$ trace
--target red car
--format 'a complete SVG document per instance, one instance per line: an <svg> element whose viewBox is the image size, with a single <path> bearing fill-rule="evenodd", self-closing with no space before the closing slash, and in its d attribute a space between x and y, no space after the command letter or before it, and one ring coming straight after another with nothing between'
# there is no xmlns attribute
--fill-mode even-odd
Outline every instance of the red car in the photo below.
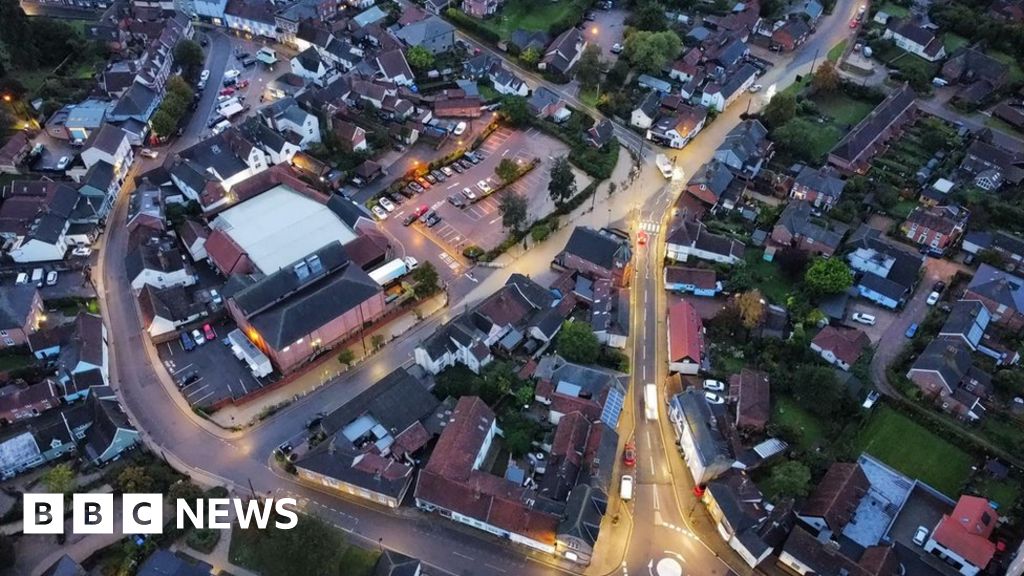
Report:
<svg viewBox="0 0 1024 576"><path fill-rule="evenodd" d="M856 19L852 19L854 20L851 20L849 26L852 29L856 29L859 24L859 23Z"/></svg>
<svg viewBox="0 0 1024 576"><path fill-rule="evenodd" d="M628 444L625 449L623 457L624 465L628 467L633 467L636 463L636 453L635 448L632 444Z"/></svg>
<svg viewBox="0 0 1024 576"><path fill-rule="evenodd" d="M203 329L204 335L207 341L211 341L216 339L216 334L212 328L210 324L204 324Z"/></svg>
<svg viewBox="0 0 1024 576"><path fill-rule="evenodd" d="M420 218L421 217L429 211L429 206L425 205L421 205L421 206L417 208L414 214L416 218Z"/></svg>
<svg viewBox="0 0 1024 576"><path fill-rule="evenodd" d="M241 90L246 88L250 85L248 80L243 80L237 83L237 89Z"/></svg>
<svg viewBox="0 0 1024 576"><path fill-rule="evenodd" d="M638 245L643 246L647 244L648 239L648 235L645 231L640 231L637 237Z"/></svg>
<svg viewBox="0 0 1024 576"><path fill-rule="evenodd" d="M222 96L230 96L234 94L235 90L233 87L227 87L223 89L218 93Z"/></svg>

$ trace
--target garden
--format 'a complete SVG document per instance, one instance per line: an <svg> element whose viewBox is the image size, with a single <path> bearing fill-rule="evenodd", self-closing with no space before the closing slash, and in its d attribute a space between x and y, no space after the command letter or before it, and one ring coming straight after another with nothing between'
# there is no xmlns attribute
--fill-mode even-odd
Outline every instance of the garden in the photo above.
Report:
<svg viewBox="0 0 1024 576"><path fill-rule="evenodd" d="M237 524L232 527L229 554L231 563L266 576L297 574L315 574L325 576L372 576L380 553L375 550L366 550L348 543L341 532L317 517L301 515L298 523L292 530L282 530L272 526L264 530L254 529L241 529Z"/></svg>

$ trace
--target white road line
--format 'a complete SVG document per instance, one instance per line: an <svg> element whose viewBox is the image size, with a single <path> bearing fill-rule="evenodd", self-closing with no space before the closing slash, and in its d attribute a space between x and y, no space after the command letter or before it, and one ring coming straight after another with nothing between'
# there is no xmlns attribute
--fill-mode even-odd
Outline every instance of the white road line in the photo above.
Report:
<svg viewBox="0 0 1024 576"><path fill-rule="evenodd" d="M210 392L210 393L197 400L191 402L193 406L198 404L207 398L208 398L213 395L213 392Z"/></svg>
<svg viewBox="0 0 1024 576"><path fill-rule="evenodd" d="M468 275L469 274L464 274L464 276L468 278L475 283L479 283L479 280L478 280L473 277Z"/></svg>
<svg viewBox="0 0 1024 576"><path fill-rule="evenodd" d="M645 365L643 366L642 367L642 379L646 380L646 365Z"/></svg>
<svg viewBox="0 0 1024 576"><path fill-rule="evenodd" d="M492 565L490 564L485 564L485 566L493 570L501 573L505 573L506 571L507 570Z"/></svg>
<svg viewBox="0 0 1024 576"><path fill-rule="evenodd" d="M173 372L175 375L193 366L191 363L181 368L176 370Z"/></svg>
<svg viewBox="0 0 1024 576"><path fill-rule="evenodd" d="M247 388L244 383L244 381L240 378L239 377L239 382L242 387L245 394L248 394L248 392Z"/></svg>
<svg viewBox="0 0 1024 576"><path fill-rule="evenodd" d="M656 511L660 510L660 507L658 495L657 484L652 484L652 490L654 503L653 506L654 510Z"/></svg>
<svg viewBox="0 0 1024 576"><path fill-rule="evenodd" d="M461 185L458 183L454 183L452 184L445 189L450 190Z"/></svg>
<svg viewBox="0 0 1024 576"><path fill-rule="evenodd" d="M646 434L647 446L648 448L652 448L653 446L651 439L650 432L649 428L645 433Z"/></svg>
<svg viewBox="0 0 1024 576"><path fill-rule="evenodd" d="M473 558L469 556L453 551L452 554L468 560L473 560Z"/></svg>
<svg viewBox="0 0 1024 576"><path fill-rule="evenodd" d="M191 390L186 396L190 397L195 394L195 393L200 392L208 387L209 386L205 385L201 387L196 389Z"/></svg>
<svg viewBox="0 0 1024 576"><path fill-rule="evenodd" d="M500 155L504 158L508 153L511 150L507 149Z"/></svg>
<svg viewBox="0 0 1024 576"><path fill-rule="evenodd" d="M501 219L500 217L492 220L487 224L492 225L500 221Z"/></svg>
<svg viewBox="0 0 1024 576"><path fill-rule="evenodd" d="M655 474L655 470L653 456L649 455L649 460L650 472L652 476Z"/></svg>

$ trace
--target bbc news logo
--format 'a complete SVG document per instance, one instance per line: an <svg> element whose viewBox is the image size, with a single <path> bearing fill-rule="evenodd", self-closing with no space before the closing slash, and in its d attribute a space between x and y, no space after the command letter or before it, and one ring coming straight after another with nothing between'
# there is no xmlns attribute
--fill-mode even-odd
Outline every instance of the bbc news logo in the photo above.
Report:
<svg viewBox="0 0 1024 576"><path fill-rule="evenodd" d="M122 494L120 526L115 526L116 508L113 494L97 494L87 493L72 495L72 533L77 534L115 534L120 527L120 534L161 534L164 526L164 495L153 493ZM229 519L233 510L235 520L241 528L266 529L273 521L274 528L286 530L294 528L297 524L296 500L292 498L253 500L221 498L191 500L177 499L175 503L176 527L180 530L187 527L215 529L228 529L232 526ZM24 498L23 514L24 534L63 534L65 497L61 494L35 494L25 493Z"/></svg>

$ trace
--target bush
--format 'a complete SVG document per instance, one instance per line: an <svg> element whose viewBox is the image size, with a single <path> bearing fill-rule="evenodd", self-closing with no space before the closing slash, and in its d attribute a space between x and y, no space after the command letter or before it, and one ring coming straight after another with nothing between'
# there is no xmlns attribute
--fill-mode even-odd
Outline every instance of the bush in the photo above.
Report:
<svg viewBox="0 0 1024 576"><path fill-rule="evenodd" d="M497 33L483 25L477 20L467 15L455 8L449 8L445 13L446 18L459 27L473 35L492 44L496 44L500 41L500 37Z"/></svg>
<svg viewBox="0 0 1024 576"><path fill-rule="evenodd" d="M480 247L476 245L470 245L463 249L462 253L464 257L468 258L475 261L485 254L485 251Z"/></svg>
<svg viewBox="0 0 1024 576"><path fill-rule="evenodd" d="M545 240L550 236L551 232L551 228L546 224L540 224L533 227L530 232L532 239L536 242L541 242Z"/></svg>
<svg viewBox="0 0 1024 576"><path fill-rule="evenodd" d="M191 548L205 554L210 554L218 544L220 537L220 530L206 529L194 529L189 532L186 537L186 544Z"/></svg>

